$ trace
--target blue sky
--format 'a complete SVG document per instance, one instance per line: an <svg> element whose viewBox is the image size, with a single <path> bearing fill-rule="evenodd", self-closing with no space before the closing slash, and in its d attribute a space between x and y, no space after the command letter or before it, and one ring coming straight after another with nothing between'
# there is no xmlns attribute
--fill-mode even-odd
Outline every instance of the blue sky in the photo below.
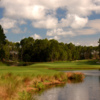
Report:
<svg viewBox="0 0 100 100"><path fill-rule="evenodd" d="M16 42L26 37L32 37L35 39L42 39L46 38L51 39L55 39L59 41L60 42L68 43L71 42L75 44L76 45L94 45L92 46L98 45L97 42L99 40L100 36L100 0L70 0L72 1L66 0L48 0L50 1L44 0L25 0L24 2L20 0L1 0L0 3L0 23L2 26L6 35L8 40L11 41Z"/></svg>

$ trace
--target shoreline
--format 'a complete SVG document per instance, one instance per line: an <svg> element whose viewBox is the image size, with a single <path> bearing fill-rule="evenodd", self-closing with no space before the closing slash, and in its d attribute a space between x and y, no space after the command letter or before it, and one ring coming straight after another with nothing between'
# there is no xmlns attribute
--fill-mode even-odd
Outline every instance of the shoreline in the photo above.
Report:
<svg viewBox="0 0 100 100"><path fill-rule="evenodd" d="M57 79L51 81L51 83L48 79L48 82L43 81L45 82L40 81L42 82L38 82L44 86L46 87L41 87L43 86L39 87L37 86L36 88L28 87L27 86L26 91L31 93L33 91L34 92L38 91L37 92L41 90L49 87L50 86L55 85L59 85L69 83L77 83L82 82L85 77L83 73L79 72L67 72L65 73L66 79L63 79L61 80L57 78Z"/></svg>
<svg viewBox="0 0 100 100"><path fill-rule="evenodd" d="M0 87L0 91L3 91L1 92L0 93L0 100L31 100L32 96L33 95L35 95L33 94L42 90L44 90L49 87L53 85L55 86L57 85L69 83L75 83L82 82L84 78L84 74L82 73L76 72L72 73L74 72L68 72L66 73L62 72L58 73L60 74L56 74L52 76L44 75L40 75L32 77L28 76L27 77L14 75L10 73L6 74L7 75L0 76L1 80L2 78L2 81L6 82L5 81L7 82L5 84L1 84ZM26 99L23 99L24 98Z"/></svg>

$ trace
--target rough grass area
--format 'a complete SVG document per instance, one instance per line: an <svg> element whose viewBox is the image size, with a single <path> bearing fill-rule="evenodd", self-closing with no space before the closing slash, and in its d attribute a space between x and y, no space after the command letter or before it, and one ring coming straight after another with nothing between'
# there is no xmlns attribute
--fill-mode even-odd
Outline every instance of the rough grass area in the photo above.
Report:
<svg viewBox="0 0 100 100"><path fill-rule="evenodd" d="M68 81L77 82L81 82L83 79L83 74L72 73L64 73L60 72L60 73L52 75L53 76L49 75L51 76L45 75L29 76L15 75L11 73L4 74L0 75L0 100L34 100L32 99L34 92L42 90L46 88L50 85L63 84L67 82ZM68 75L70 74L70 76Z"/></svg>
<svg viewBox="0 0 100 100"><path fill-rule="evenodd" d="M43 75L31 76L29 76L15 75L11 73L6 73L8 74L4 74L0 75L0 100L31 100L33 93L42 89L45 89L46 87L46 85L59 84L61 82L65 82L66 79L67 81L67 76L63 73L61 73L50 76L46 75L48 76Z"/></svg>

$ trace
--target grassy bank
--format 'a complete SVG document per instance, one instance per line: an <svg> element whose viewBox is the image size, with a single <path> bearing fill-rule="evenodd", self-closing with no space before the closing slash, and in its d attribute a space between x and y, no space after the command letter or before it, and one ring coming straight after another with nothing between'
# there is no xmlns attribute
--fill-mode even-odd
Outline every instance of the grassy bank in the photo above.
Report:
<svg viewBox="0 0 100 100"><path fill-rule="evenodd" d="M52 75L34 75L36 76L32 75L31 76L17 75L17 74L15 75L11 73L8 73L0 75L0 100L30 100L32 99L32 95L36 92L42 90L46 88L50 85L63 84L67 82L67 81L70 82L78 82L82 81L83 77L83 74L79 74L75 73L69 74L71 75L64 73L59 73Z"/></svg>
<svg viewBox="0 0 100 100"><path fill-rule="evenodd" d="M62 69L67 70L71 69L74 70L78 68L84 69L87 68L92 69L90 68L98 69L100 68L100 64L96 63L96 61L86 60L82 61L78 61L66 62L57 62L39 63L35 63L31 65L27 66L9 66L3 63L0 63L0 100L31 100L31 94L32 94L37 91L39 91L46 88L50 85L60 84L62 83L69 82L69 83L73 82L77 82L82 81L83 77L84 76L80 73L62 73L58 71L56 71L57 69L62 70Z"/></svg>

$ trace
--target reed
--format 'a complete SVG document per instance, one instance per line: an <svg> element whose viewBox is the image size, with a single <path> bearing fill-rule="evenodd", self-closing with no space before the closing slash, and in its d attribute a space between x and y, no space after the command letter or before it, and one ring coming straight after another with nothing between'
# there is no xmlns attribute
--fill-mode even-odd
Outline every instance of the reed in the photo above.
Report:
<svg viewBox="0 0 100 100"><path fill-rule="evenodd" d="M0 100L32 100L29 98L32 98L32 94L37 91L39 91L47 88L48 86L53 85L62 84L63 82L63 84L67 82L69 78L72 81L78 81L82 80L83 74L79 73L81 74L76 73L78 74L74 73L71 73L71 76L67 76L70 74L66 73L68 74L62 72L58 72L60 73L57 73L51 76L52 75L44 75L40 74L36 76L32 75L31 76L21 75L17 75L16 73L16 75L12 73L8 73L0 75Z"/></svg>

